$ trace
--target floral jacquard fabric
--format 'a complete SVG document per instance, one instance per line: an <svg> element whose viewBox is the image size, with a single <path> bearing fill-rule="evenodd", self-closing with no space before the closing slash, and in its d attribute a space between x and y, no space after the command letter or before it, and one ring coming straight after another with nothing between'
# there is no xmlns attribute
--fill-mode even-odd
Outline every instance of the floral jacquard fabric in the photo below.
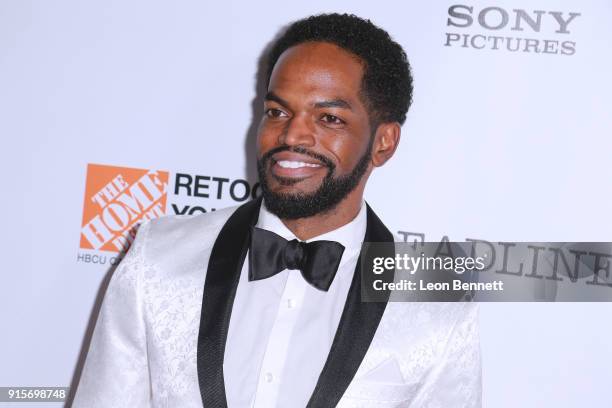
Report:
<svg viewBox="0 0 612 408"><path fill-rule="evenodd" d="M202 407L196 364L199 325L206 268L217 235L234 208L195 216L168 216L143 224L130 250L113 274L104 297L73 404L73 408ZM481 406L481 369L478 326L478 309L476 305L463 303L389 303L366 355L337 407L477 408Z"/></svg>

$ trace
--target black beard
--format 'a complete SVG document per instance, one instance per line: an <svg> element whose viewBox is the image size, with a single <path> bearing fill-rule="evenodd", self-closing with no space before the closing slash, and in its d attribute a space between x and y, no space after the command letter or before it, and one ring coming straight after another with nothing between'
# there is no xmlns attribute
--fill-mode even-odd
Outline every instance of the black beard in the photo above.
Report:
<svg viewBox="0 0 612 408"><path fill-rule="evenodd" d="M350 173L340 177L334 177L335 171L335 164L326 157L309 151L300 147L281 146L268 151L257 161L257 165L261 188L266 207L269 211L282 219L293 219L306 218L332 210L351 192L356 188L366 171L371 158L372 144L371 140L365 153ZM270 190L266 174L266 170L272 155L284 151L289 151L307 155L318 160L328 167L328 172L318 189L311 193L301 193L291 194L274 192ZM291 185L300 181L298 180L276 177L281 185Z"/></svg>

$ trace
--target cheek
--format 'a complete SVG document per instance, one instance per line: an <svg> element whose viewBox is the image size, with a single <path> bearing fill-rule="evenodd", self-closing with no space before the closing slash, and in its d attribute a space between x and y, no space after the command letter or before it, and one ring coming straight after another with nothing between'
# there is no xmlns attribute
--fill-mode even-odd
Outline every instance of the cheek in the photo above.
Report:
<svg viewBox="0 0 612 408"><path fill-rule="evenodd" d="M344 173L347 173L353 170L367 149L366 141L353 135L348 135L347 137L335 138L329 141L326 147L329 152L333 155L337 164L339 170Z"/></svg>
<svg viewBox="0 0 612 408"><path fill-rule="evenodd" d="M262 122L259 127L256 139L256 145L259 156L260 156L269 150L275 147L278 141L278 137L276 137L274 132L272 132L269 126L267 126Z"/></svg>

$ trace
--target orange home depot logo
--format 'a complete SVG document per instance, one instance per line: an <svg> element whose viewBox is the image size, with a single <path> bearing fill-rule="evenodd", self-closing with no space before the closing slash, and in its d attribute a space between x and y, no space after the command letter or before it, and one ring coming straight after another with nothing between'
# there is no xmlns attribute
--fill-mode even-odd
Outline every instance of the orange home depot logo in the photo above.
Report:
<svg viewBox="0 0 612 408"><path fill-rule="evenodd" d="M158 217L165 214L167 196L168 172L93 164L88 164L80 244L80 248L118 252L127 248L133 240L138 225L142 221Z"/></svg>

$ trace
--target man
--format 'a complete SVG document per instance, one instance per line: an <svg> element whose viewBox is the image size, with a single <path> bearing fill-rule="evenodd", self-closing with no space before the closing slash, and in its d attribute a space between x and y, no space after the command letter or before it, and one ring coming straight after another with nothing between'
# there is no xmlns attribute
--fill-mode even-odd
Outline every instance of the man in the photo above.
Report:
<svg viewBox="0 0 612 408"><path fill-rule="evenodd" d="M412 80L405 54L385 31L355 16L332 14L312 17L293 23L270 50L268 84L258 136L258 169L264 197L239 207L192 217L165 217L143 225L130 251L116 271L107 290L76 396L74 407L361 407L480 407L480 367L475 309L469 305L434 303L361 303L359 254L362 241L392 242L392 235L363 200L364 187L373 169L384 164L395 152L412 94Z"/></svg>

